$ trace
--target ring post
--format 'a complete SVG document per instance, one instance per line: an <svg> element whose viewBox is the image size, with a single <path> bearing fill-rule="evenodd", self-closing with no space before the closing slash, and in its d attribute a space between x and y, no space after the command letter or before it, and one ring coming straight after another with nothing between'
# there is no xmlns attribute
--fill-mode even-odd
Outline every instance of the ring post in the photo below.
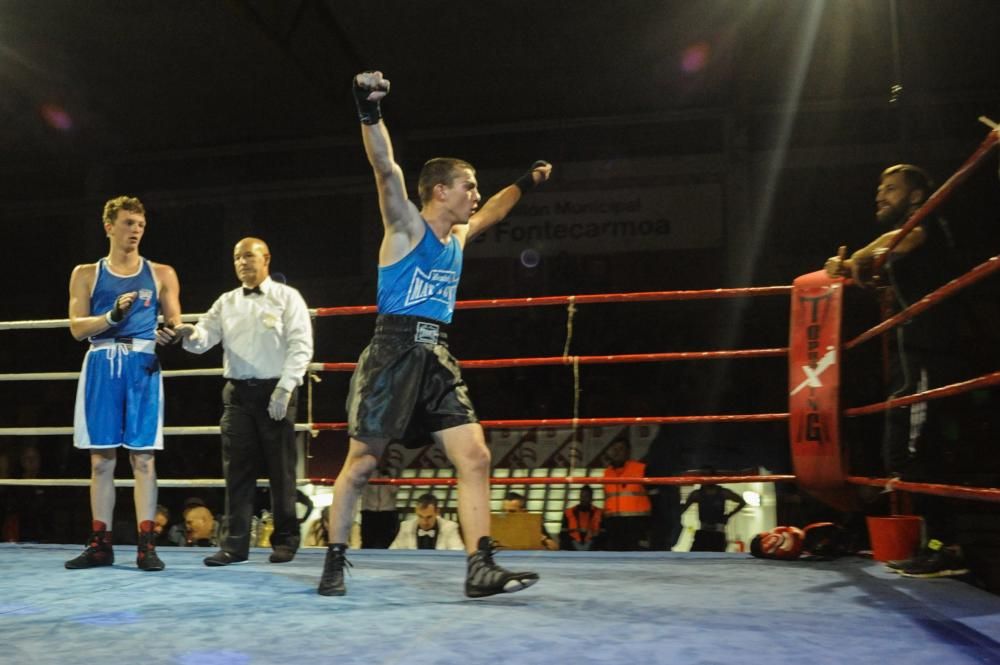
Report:
<svg viewBox="0 0 1000 665"><path fill-rule="evenodd" d="M841 510L855 509L855 493L847 483L847 458L840 439L840 418L839 399L840 377L841 327L843 296L843 279L831 278L823 270L798 277L793 283L789 339L789 431L793 468L800 487L824 502Z"/></svg>

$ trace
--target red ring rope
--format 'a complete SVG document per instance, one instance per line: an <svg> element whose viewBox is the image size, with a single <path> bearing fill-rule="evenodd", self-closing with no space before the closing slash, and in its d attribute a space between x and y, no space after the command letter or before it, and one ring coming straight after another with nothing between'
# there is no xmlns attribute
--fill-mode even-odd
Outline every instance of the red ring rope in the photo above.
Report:
<svg viewBox="0 0 1000 665"><path fill-rule="evenodd" d="M904 491L954 498L980 500L991 502L1000 502L1000 488L977 488L944 484L911 482L890 478L873 478L850 476L846 480L854 485L877 487L893 490Z"/></svg>
<svg viewBox="0 0 1000 665"><path fill-rule="evenodd" d="M560 477L490 477L490 485L541 485L564 484L597 484L618 483L652 485L734 484L741 483L766 482L770 483L796 481L795 475L772 475L691 476L653 477L624 477L606 478L602 476ZM456 478L373 478L367 482L371 484L402 486L454 486L457 482ZM336 478L311 478L309 482L319 485L333 485Z"/></svg>
<svg viewBox="0 0 1000 665"><path fill-rule="evenodd" d="M470 360L458 361L462 369L500 368L584 364L614 364L692 360L737 359L771 357L786 357L788 350L786 346L781 348L694 352L677 352L591 356L560 356ZM320 363L322 370L345 372L354 370L357 364L353 362L328 362Z"/></svg>
<svg viewBox="0 0 1000 665"><path fill-rule="evenodd" d="M701 290L640 292L634 293L595 294L497 299L468 300L456 302L455 309L479 309L558 305L574 303L578 305L583 304L660 301L694 300L785 295L791 292L791 286L772 286ZM352 315L377 313L376 305L317 308L315 311L316 317Z"/></svg>
<svg viewBox="0 0 1000 665"><path fill-rule="evenodd" d="M536 427L551 428L589 426L613 426L628 425L730 422L771 422L787 420L788 413L765 413L763 414L701 415L693 416L661 416L637 417L538 419L506 420L483 420L479 422L484 428L509 429L516 429ZM347 422L338 422L334 423L312 423L313 431L341 431L347 428Z"/></svg>

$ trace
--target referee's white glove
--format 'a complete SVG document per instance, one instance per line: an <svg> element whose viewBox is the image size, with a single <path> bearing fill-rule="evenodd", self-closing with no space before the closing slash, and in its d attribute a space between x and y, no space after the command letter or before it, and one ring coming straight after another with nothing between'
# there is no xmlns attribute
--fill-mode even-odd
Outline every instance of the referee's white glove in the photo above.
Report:
<svg viewBox="0 0 1000 665"><path fill-rule="evenodd" d="M288 406L291 396L290 392L280 387L276 387L272 393L268 407L268 412L270 417L275 420L281 420L285 418Z"/></svg>

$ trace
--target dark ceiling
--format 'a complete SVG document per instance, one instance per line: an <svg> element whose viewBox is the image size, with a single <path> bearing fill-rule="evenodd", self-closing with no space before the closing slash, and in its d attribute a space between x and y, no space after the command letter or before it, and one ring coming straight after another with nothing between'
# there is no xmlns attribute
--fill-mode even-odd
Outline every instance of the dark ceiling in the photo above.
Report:
<svg viewBox="0 0 1000 665"><path fill-rule="evenodd" d="M898 30L890 20L894 0L600 0L497 0L462 3L445 0L85 0L0 0L0 146L8 156L5 170L44 160L354 135L355 123L346 88L351 75L362 68L381 68L395 83L386 111L393 125L415 131L486 127L504 124L545 125L719 109L750 110L782 105L801 83L798 96L804 103L884 103L899 70L908 103L918 105L965 99L975 109L997 113L1000 4L994 0L896 0Z"/></svg>
<svg viewBox="0 0 1000 665"><path fill-rule="evenodd" d="M459 298L775 285L817 268L840 246L870 241L874 183L883 165L913 159L940 176L952 172L986 134L976 116L1000 117L1000 0L178 0L0 0L0 219L10 260L0 263L0 281L10 285L0 319L62 317L71 267L107 250L97 222L104 199L126 191L143 197L153 221L142 251L175 264L183 279L185 311L203 311L234 279L227 255L235 239L251 233L268 239L279 267L314 306L370 304L374 299L377 212L348 86L354 72L381 68L394 83L385 107L400 162L409 170L435 154L455 154L475 162L492 192L541 156L558 164L549 191L683 182L723 183L727 198L725 246L654 253L578 254L554 250L530 270L516 258L471 257ZM631 309L580 312L574 348L589 354L781 346L783 333L771 323L786 316L784 300L766 309L656 309L658 325L636 326ZM533 308L511 328L474 311L461 315L478 357L505 357L513 347L545 355L563 352L563 311ZM978 240L981 227L998 236L996 179L986 170L967 199L977 208L956 216L967 239ZM515 390L482 383L482 394L523 393L534 414L563 417L572 411L572 388L550 390L533 375ZM630 392L585 390L582 412L603 415L652 412ZM361 348L369 330L324 335L323 360L344 360ZM637 380L681 397L707 380L698 366L686 380ZM10 367L33 360L34 334L6 349ZM782 393L787 377L779 373L771 390L754 374L750 401ZM54 371L79 345L62 334L64 348L45 346ZM711 379L727 386L750 385L725 371ZM890 87L900 81L905 89L896 104L889 104ZM492 405L493 415L507 417L523 410ZM995 253L999 238L975 244ZM1000 302L992 291L983 303Z"/></svg>

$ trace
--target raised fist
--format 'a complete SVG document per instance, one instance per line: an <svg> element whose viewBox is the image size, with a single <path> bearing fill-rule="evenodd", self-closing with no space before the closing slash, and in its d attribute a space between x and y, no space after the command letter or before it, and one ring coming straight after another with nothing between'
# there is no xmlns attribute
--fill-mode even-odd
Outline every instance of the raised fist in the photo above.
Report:
<svg viewBox="0 0 1000 665"><path fill-rule="evenodd" d="M390 81L384 77L381 71L366 71L356 75L355 80L355 87L370 93L364 97L368 101L377 102L384 98L388 93L390 88Z"/></svg>

